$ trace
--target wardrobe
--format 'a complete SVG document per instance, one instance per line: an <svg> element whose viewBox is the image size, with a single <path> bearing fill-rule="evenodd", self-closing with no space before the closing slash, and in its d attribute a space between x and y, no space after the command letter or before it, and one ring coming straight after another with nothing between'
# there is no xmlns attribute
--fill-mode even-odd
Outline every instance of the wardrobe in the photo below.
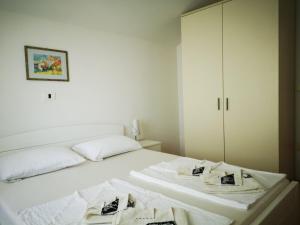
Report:
<svg viewBox="0 0 300 225"><path fill-rule="evenodd" d="M184 139L186 156L201 159L206 159L214 161L223 161L244 167L267 171L287 173L291 179L294 175L294 144L295 60L295 2L291 0L229 0L216 3L185 14L181 17L182 45L182 71L184 130Z"/></svg>

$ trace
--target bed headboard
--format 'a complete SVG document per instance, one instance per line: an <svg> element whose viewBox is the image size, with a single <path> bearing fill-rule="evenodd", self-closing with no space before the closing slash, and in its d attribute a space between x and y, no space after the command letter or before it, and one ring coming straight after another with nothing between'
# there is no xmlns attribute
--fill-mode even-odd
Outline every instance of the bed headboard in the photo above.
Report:
<svg viewBox="0 0 300 225"><path fill-rule="evenodd" d="M70 146L81 141L99 137L107 135L114 135L112 134L124 135L124 126L117 124L85 124L81 125L76 125L55 127L26 132L8 136L0 138L0 152L3 152L25 148L46 145L56 145L60 144L63 145Z"/></svg>

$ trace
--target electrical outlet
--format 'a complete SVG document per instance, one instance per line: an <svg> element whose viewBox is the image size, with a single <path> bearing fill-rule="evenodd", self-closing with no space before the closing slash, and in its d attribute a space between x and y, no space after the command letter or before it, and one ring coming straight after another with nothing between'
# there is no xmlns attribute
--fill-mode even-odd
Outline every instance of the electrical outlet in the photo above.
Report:
<svg viewBox="0 0 300 225"><path fill-rule="evenodd" d="M48 101L52 101L56 100L56 93L51 91L50 93L50 91L46 93L45 96L45 100Z"/></svg>

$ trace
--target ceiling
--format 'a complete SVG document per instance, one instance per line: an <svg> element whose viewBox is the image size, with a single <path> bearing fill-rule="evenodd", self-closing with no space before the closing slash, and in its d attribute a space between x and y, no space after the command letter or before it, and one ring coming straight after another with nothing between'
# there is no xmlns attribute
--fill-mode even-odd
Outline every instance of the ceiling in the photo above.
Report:
<svg viewBox="0 0 300 225"><path fill-rule="evenodd" d="M178 43L180 39L180 16L182 13L196 9L211 2L216 2L213 0L53 0L49 1L43 0L0 0L0 9L3 10L30 15L60 22L67 23L93 29L98 29L104 31L118 33L136 37L152 41L169 42Z"/></svg>

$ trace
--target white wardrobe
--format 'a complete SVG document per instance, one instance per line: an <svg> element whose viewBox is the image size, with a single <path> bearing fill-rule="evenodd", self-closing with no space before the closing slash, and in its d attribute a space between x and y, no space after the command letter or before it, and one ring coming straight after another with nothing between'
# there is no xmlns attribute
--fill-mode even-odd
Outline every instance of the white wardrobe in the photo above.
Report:
<svg viewBox="0 0 300 225"><path fill-rule="evenodd" d="M202 159L207 159L215 161L222 161L246 167L263 170L288 173L291 178L294 172L294 116L295 42L295 14L294 1L284 0L230 0L217 3L186 14L182 16L182 59L185 151L187 156Z"/></svg>

